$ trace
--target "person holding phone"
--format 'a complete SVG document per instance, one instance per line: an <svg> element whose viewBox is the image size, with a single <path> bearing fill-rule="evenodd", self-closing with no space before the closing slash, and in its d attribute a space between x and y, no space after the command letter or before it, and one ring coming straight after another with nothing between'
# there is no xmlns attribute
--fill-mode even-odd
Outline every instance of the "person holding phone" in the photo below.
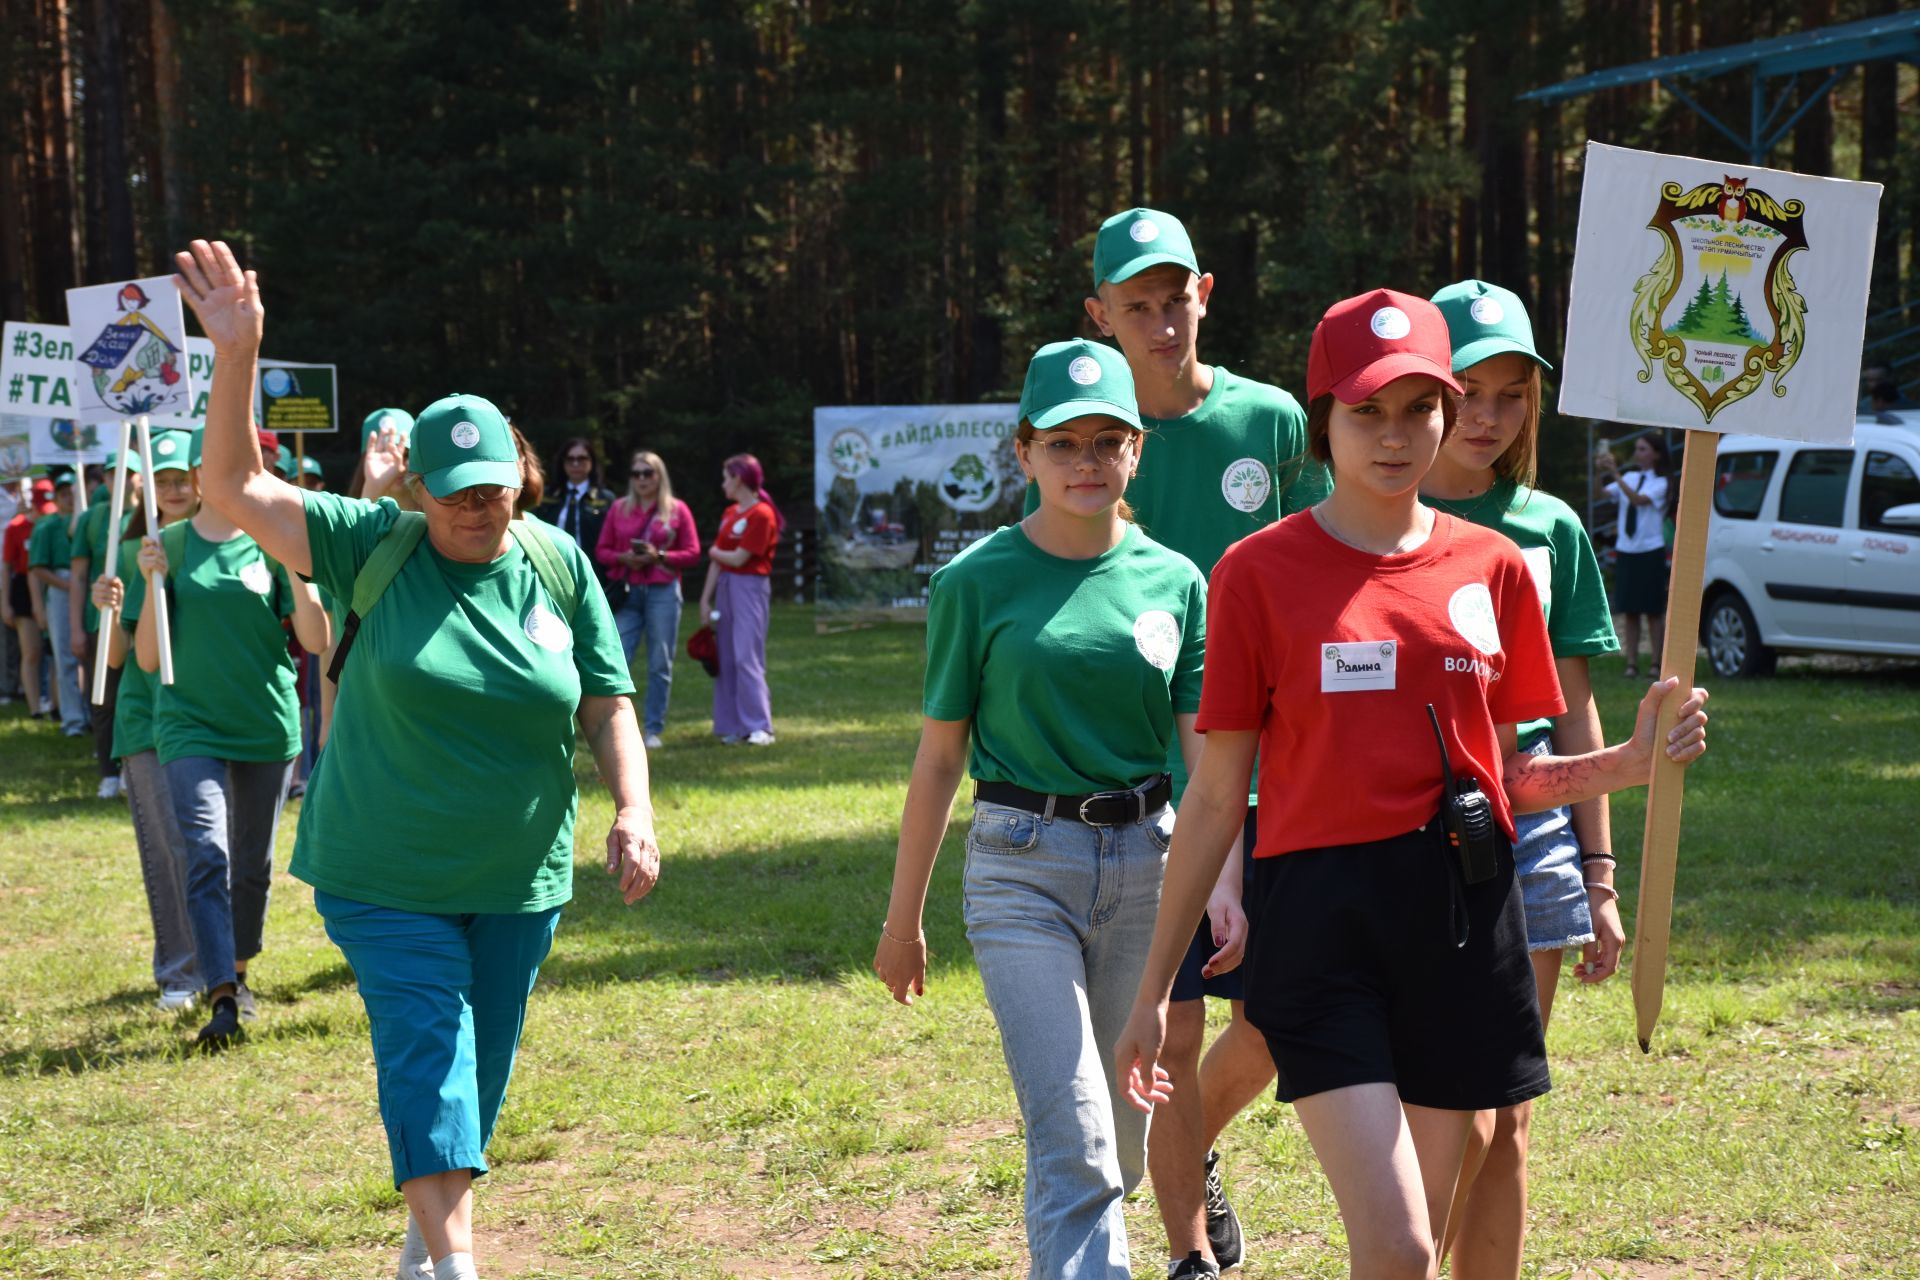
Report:
<svg viewBox="0 0 1920 1280"><path fill-rule="evenodd" d="M637 449L631 457L628 493L614 502L601 527L594 555L609 581L609 600L617 600L614 618L628 663L644 641L647 658L647 690L644 703L644 744L649 750L661 747L672 682L672 671L683 601L682 575L700 563L702 548L690 508L674 496L668 470L661 456L651 450Z"/></svg>

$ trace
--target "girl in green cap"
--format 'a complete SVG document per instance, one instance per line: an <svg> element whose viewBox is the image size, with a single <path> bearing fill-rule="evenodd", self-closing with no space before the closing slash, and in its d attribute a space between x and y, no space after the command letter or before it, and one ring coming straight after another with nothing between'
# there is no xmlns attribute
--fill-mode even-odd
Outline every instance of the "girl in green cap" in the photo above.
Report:
<svg viewBox="0 0 1920 1280"><path fill-rule="evenodd" d="M1534 489L1543 370L1551 367L1537 353L1527 312L1518 296L1496 285L1469 279L1443 289L1432 298L1447 320L1455 373L1463 388L1456 429L1447 437L1420 488L1423 503L1504 534L1521 548L1540 597L1567 713L1520 726L1518 748L1533 754L1580 755L1605 745L1589 672L1589 658L1618 651L1595 551L1579 518L1562 500ZM1575 971L1582 983L1603 982L1618 969L1624 938L1613 881L1608 799L1604 797L1515 817L1514 859L1543 1026L1549 1017L1566 950L1579 946L1584 952ZM1477 1114L1449 1222L1453 1275L1462 1280L1519 1276L1526 1211L1530 1101Z"/></svg>
<svg viewBox="0 0 1920 1280"><path fill-rule="evenodd" d="M1014 454L1041 494L1038 508L1021 522L978 541L934 575L930 589L923 731L904 808L891 898L873 968L902 1004L925 992L927 949L921 921L929 880L959 780L972 775L975 805L966 848L964 919L1018 1097L1027 1136L1026 1225L1033 1277L1130 1277L1121 1201L1145 1170L1145 1117L1113 1097L1105 1067L1147 954L1173 822L1166 760L1177 732L1195 760L1206 585L1191 561L1156 544L1129 521L1122 494L1139 460L1143 437L1130 373L1121 353L1098 343L1070 342L1042 347L1028 369Z"/></svg>

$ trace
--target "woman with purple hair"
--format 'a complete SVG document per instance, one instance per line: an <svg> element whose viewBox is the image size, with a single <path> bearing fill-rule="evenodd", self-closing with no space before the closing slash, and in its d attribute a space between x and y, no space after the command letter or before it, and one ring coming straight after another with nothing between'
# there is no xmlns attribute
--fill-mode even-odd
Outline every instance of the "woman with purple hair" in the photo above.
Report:
<svg viewBox="0 0 1920 1280"><path fill-rule="evenodd" d="M719 666L714 693L713 730L723 743L763 746L774 742L765 660L773 549L784 526L784 518L763 488L764 473L761 464L752 454L736 454L723 464L722 489L729 501L709 553L710 564L701 599L701 616L714 625L719 647Z"/></svg>

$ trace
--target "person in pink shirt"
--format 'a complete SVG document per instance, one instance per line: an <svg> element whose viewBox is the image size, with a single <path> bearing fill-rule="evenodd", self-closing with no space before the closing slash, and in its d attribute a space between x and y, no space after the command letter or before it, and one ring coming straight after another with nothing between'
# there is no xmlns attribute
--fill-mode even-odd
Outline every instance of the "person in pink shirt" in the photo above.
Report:
<svg viewBox="0 0 1920 1280"><path fill-rule="evenodd" d="M594 559L605 571L612 596L625 587L624 599L616 599L615 621L629 665L643 637L647 647L647 687L644 716L644 746L659 749L671 690L673 664L682 604L681 573L701 562L702 547L688 505L674 498L667 469L658 454L643 449L633 452L628 493L613 504L601 526Z"/></svg>

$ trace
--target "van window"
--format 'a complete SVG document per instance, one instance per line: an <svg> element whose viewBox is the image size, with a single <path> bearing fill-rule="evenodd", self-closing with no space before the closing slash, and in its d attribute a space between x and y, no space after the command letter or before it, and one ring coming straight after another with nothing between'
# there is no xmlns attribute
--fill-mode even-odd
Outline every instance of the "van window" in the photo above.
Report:
<svg viewBox="0 0 1920 1280"><path fill-rule="evenodd" d="M1920 479L1907 461L1896 455L1876 450L1868 452L1860 495L1859 526L1862 530L1875 529L1912 536L1915 529L1894 527L1881 523L1881 515L1891 507L1920 502Z"/></svg>
<svg viewBox="0 0 1920 1280"><path fill-rule="evenodd" d="M1779 509L1779 519L1784 522L1822 526L1839 527L1843 524L1845 501L1853 456L1853 450L1804 449L1794 455L1784 480Z"/></svg>
<svg viewBox="0 0 1920 1280"><path fill-rule="evenodd" d="M1778 455L1776 451L1755 451L1719 455L1717 462L1714 496L1714 510L1724 517L1752 520L1759 514Z"/></svg>

